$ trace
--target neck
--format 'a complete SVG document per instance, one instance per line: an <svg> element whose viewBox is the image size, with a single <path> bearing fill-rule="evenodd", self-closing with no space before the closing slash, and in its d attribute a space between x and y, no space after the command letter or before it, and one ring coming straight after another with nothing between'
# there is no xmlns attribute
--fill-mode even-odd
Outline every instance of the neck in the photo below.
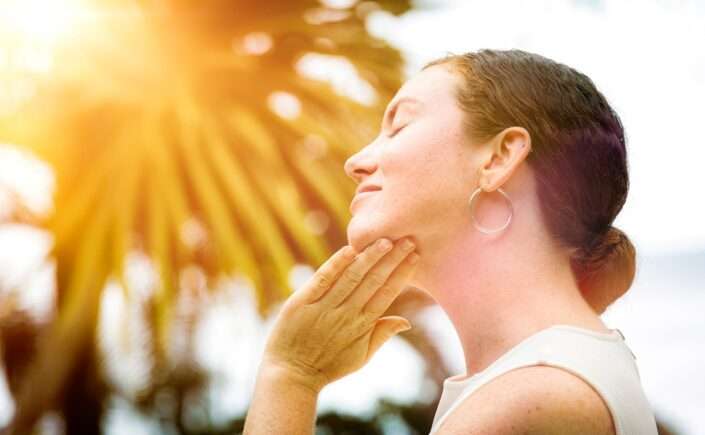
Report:
<svg viewBox="0 0 705 435"><path fill-rule="evenodd" d="M428 289L450 318L462 343L468 377L483 370L500 356L527 337L554 324L570 324L604 332L607 328L581 295L574 279L567 256L552 245L546 235L535 231L541 226L527 222L523 228L518 224L509 227L500 236L480 234L469 224L466 233L436 247L427 246L422 275L417 275L419 287Z"/></svg>

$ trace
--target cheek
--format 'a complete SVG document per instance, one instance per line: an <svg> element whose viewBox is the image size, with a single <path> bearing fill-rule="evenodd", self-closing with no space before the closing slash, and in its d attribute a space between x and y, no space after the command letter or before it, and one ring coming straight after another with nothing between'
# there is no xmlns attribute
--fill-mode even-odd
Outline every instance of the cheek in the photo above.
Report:
<svg viewBox="0 0 705 435"><path fill-rule="evenodd" d="M383 175L383 190L361 203L348 226L348 239L350 244L359 250L380 237L389 237L395 239L410 235L420 240L445 232L459 223L458 219L462 219L462 202L466 199L456 173L456 164L442 153L434 151L441 149L442 144L426 142L428 148L409 146L403 151L390 147L385 154L380 156L379 167Z"/></svg>
<svg viewBox="0 0 705 435"><path fill-rule="evenodd" d="M462 157L457 151L454 137L437 134L426 142L425 152L417 155L414 162L408 165L414 170L408 188L406 209L409 214L413 214L413 219L419 231L426 237L434 237L450 233L455 233L467 224L466 204L471 192L466 171L462 164Z"/></svg>
<svg viewBox="0 0 705 435"><path fill-rule="evenodd" d="M400 205L413 212L416 216L434 215L438 218L438 213L446 213L448 208L457 205L458 197L463 195L464 188L463 171L460 165L460 158L454 149L449 137L439 135L437 130L424 132L420 131L418 135L413 136L403 150L391 149L389 154L380 159L380 166L393 191L400 201Z"/></svg>

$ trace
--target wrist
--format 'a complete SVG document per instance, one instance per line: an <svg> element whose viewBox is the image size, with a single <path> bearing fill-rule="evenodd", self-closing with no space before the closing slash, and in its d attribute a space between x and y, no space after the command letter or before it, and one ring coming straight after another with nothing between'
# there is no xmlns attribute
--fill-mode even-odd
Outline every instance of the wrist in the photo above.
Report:
<svg viewBox="0 0 705 435"><path fill-rule="evenodd" d="M304 394L317 396L323 388L326 385L316 377L312 376L294 368L283 365L266 361L263 361L259 371L259 377L265 382L272 383L283 388L296 390Z"/></svg>

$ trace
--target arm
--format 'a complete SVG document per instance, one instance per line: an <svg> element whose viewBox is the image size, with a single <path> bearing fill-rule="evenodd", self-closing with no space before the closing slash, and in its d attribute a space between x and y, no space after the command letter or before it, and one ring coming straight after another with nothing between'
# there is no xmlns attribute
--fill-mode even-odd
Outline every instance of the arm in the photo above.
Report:
<svg viewBox="0 0 705 435"><path fill-rule="evenodd" d="M314 387L308 385L285 369L271 365L262 365L258 374L254 396L247 415L243 435L274 434L288 434L301 435L315 433L316 404L319 391Z"/></svg>
<svg viewBox="0 0 705 435"><path fill-rule="evenodd" d="M246 419L244 433L248 435L279 434L311 434L314 430L317 396L324 386L362 367L385 342L394 335L410 327L408 320L398 316L382 316L402 290L415 267L419 255L412 253L414 244L399 242L396 246L387 240L386 243L374 243L358 254L352 247L344 247L324 263L304 287L289 297L279 314L267 343L258 374L253 400Z"/></svg>
<svg viewBox="0 0 705 435"><path fill-rule="evenodd" d="M509 371L484 385L464 400L445 420L435 435L615 435L615 431L610 412L599 394L587 383L575 375L562 369L548 366L530 366Z"/></svg>

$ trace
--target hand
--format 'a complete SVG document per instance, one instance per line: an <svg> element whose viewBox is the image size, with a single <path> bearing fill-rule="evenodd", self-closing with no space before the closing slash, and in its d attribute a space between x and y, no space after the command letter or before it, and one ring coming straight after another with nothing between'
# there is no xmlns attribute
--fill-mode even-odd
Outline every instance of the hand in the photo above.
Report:
<svg viewBox="0 0 705 435"><path fill-rule="evenodd" d="M380 239L358 254L349 246L343 247L327 260L306 284L286 301L278 317L266 346L260 370L271 370L286 373L287 377L318 392L326 385L364 366L378 349L392 336L411 327L407 319L397 316L380 318L402 290L415 268L419 255L413 251L415 246L409 239L403 239L394 244L386 239Z"/></svg>

